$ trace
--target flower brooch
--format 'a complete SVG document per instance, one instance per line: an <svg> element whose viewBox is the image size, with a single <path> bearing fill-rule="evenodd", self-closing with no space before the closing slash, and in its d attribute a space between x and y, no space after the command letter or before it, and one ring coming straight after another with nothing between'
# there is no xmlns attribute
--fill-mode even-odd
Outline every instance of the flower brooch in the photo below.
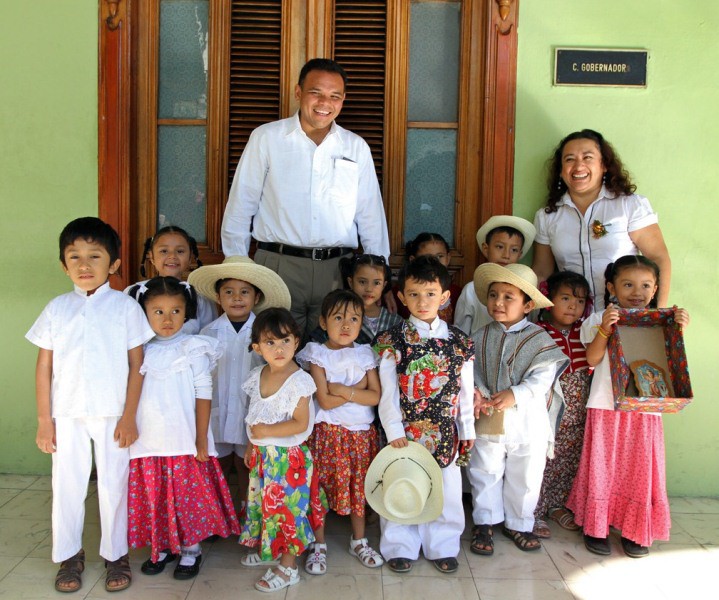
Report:
<svg viewBox="0 0 719 600"><path fill-rule="evenodd" d="M594 220L591 225L591 230L594 238L597 239L601 238L607 235L608 233L606 226L598 220Z"/></svg>

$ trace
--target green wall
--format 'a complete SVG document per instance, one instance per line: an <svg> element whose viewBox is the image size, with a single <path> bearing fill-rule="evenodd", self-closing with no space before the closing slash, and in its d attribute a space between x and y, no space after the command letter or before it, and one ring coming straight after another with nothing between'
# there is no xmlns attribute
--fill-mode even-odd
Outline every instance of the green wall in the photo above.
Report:
<svg viewBox="0 0 719 600"><path fill-rule="evenodd" d="M680 414L664 416L667 465L667 481L670 495L719 495L719 404L716 400L719 326L711 308L719 297L716 249L713 242L719 221L719 127L716 67L719 62L719 4L712 0L689 3L669 0L605 0L593 3L564 0L523 0L520 5L514 205L516 214L532 220L535 210L544 204L544 165L559 140L568 133L587 127L598 130L615 145L638 186L638 193L648 197L657 213L673 261L672 302L689 309L693 321L685 334L695 401ZM647 89L575 87L553 87L554 47L640 48L649 50Z"/></svg>
<svg viewBox="0 0 719 600"><path fill-rule="evenodd" d="M719 220L719 177L715 166L719 161L719 120L713 115L719 99L714 68L719 62L719 3L709 0L688 3L665 0L605 0L593 3L558 0L522 0L520 8L515 183L515 213L530 219L543 201L543 166L554 145L564 134L587 126L599 130L614 143L639 185L639 192L649 197L657 211L674 262L673 301L689 309L694 319L686 334L695 400L683 413L665 417L668 485L671 494L719 495L719 406L712 394L718 384L714 359L719 331L709 309L719 294L719 271L710 242ZM0 0L0 170L0 195L3 211L0 230L5 249L0 271L3 306L0 323L4 343L0 347L0 472L48 472L50 460L34 447L35 419L33 384L35 349L22 337L49 299L71 288L56 259L56 239L63 224L75 217L97 212L97 0ZM646 90L552 87L554 46L645 48L651 52Z"/></svg>
<svg viewBox="0 0 719 600"><path fill-rule="evenodd" d="M71 283L61 270L58 261L57 239L61 229L72 218L97 213L97 0L0 0L0 182L1 207L0 232L3 248L0 270L2 305L0 324L2 340L0 352L0 472L50 472L50 456L41 454L35 445L34 369L36 349L23 337L49 299L71 289Z"/></svg>

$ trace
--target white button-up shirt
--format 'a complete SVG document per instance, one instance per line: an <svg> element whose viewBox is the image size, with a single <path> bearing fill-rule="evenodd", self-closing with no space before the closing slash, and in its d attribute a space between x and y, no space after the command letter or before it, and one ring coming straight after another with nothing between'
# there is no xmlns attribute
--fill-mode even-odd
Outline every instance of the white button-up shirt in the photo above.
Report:
<svg viewBox="0 0 719 600"><path fill-rule="evenodd" d="M252 236L258 241L280 243L303 247L358 247L358 237L365 252L389 257L389 244L386 221L379 187L369 146L361 137L333 123L329 132L320 145L316 145L301 129L299 118L297 114L289 118L265 124L253 131L239 162L233 181L222 225L222 242L224 255L247 255Z"/></svg>
<svg viewBox="0 0 719 600"><path fill-rule="evenodd" d="M640 253L628 234L657 223L658 219L646 197L636 195L615 197L602 186L598 197L582 215L566 192L558 203L556 212L548 213L541 207L536 213L534 223L537 232L535 242L550 246L559 270L569 270L584 275L590 284L590 291L594 298L594 311L604 310L604 297L605 285L604 272L608 264L625 255L635 255ZM606 234L598 237L593 233L592 225L596 220L606 228Z"/></svg>
<svg viewBox="0 0 719 600"><path fill-rule="evenodd" d="M51 400L53 418L108 417L121 416L124 409L129 371L128 351L143 344L154 336L143 311L135 300L112 288L106 283L89 296L77 286L73 292L58 296L48 304L26 335L29 341L39 347L53 352Z"/></svg>

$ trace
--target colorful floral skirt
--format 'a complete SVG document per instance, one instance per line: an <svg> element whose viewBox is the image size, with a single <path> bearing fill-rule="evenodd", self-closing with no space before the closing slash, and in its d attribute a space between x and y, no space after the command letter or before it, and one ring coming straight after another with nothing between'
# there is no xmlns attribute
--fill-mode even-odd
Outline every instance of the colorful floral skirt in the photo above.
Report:
<svg viewBox="0 0 719 600"><path fill-rule="evenodd" d="M213 535L225 537L231 534L239 534L239 526L230 492L217 459L213 457L207 462L200 462L190 455L139 458L130 460L128 507L128 543L131 548L151 547L151 560L158 561L161 550L168 549L173 553L179 553L181 546L191 546Z"/></svg>
<svg viewBox="0 0 719 600"><path fill-rule="evenodd" d="M241 526L240 543L257 550L262 560L276 559L282 554L300 555L307 545L315 540L313 529L321 525L326 511L326 500L319 486L317 476L313 477L313 460L307 445L287 447L273 446L254 446L251 459L246 514Z"/></svg>
<svg viewBox="0 0 719 600"><path fill-rule="evenodd" d="M554 458L547 460L539 499L535 514L536 518L544 518L550 509L564 507L578 469L582 450L586 417L586 402L589 394L590 374L588 369L562 374L560 382L565 401L564 411L555 437Z"/></svg>
<svg viewBox="0 0 719 600"><path fill-rule="evenodd" d="M358 516L365 516L365 503L364 480L370 464L378 451L378 436L374 427L363 431L351 431L341 426L321 422L316 424L309 443L314 459L314 466L318 476L320 485L326 494L329 507L339 515L354 514Z"/></svg>
<svg viewBox="0 0 719 600"><path fill-rule="evenodd" d="M654 540L668 540L671 523L665 480L665 462L663 428L660 416L613 410L588 409L583 449L579 468L566 506L575 513L575 522L582 526L585 534L596 537L607 537L610 526L620 530L621 535L643 546L650 546Z"/></svg>

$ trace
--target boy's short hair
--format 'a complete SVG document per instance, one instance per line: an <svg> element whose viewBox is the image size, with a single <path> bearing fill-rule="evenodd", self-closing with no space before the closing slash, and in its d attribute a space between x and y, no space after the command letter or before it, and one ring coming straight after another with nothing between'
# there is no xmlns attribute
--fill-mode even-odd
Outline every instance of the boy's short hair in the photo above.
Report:
<svg viewBox="0 0 719 600"><path fill-rule="evenodd" d="M241 279L228 277L216 280L214 285L215 293L219 296L220 289L226 282L235 280L236 281L241 281L250 285L255 291L258 295L262 296L262 291L258 287L251 283Z"/></svg>
<svg viewBox="0 0 719 600"><path fill-rule="evenodd" d="M403 293L407 279L413 279L425 283L439 282L443 292L448 290L451 284L451 276L448 270L436 257L425 255L416 258L410 261L400 270L398 278L398 287Z"/></svg>
<svg viewBox="0 0 719 600"><path fill-rule="evenodd" d="M488 232L485 238L485 243L489 245L493 236L497 234L504 233L510 237L517 236L521 239L521 244L524 245L525 238L523 234L518 230L512 227L508 226L501 226L494 228Z"/></svg>
<svg viewBox="0 0 719 600"><path fill-rule="evenodd" d="M64 254L66 248L79 239L89 242L94 242L102 246L109 254L111 264L118 260L120 256L121 241L115 230L108 224L96 217L83 217L74 220L67 224L63 229L59 237L59 255L61 263L66 266Z"/></svg>

